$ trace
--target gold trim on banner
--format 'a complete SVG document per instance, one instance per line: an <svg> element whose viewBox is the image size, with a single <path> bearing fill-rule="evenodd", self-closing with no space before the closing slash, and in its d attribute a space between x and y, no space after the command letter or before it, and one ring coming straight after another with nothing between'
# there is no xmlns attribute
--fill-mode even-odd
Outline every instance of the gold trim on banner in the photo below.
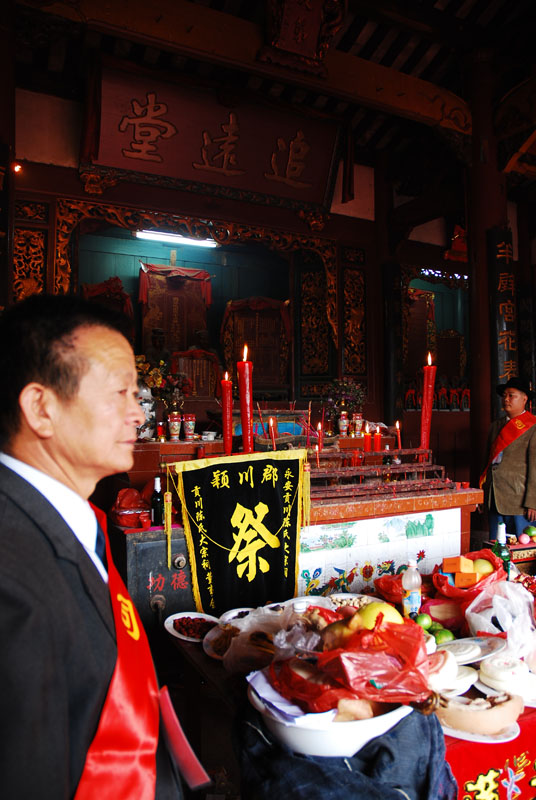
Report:
<svg viewBox="0 0 536 800"><path fill-rule="evenodd" d="M297 450L277 451L199 459L195 460L166 463L166 473L180 499L183 524L190 565L192 580L192 591L197 611L203 611L199 586L195 553L195 549L185 495L182 473L199 470L211 466L243 462L277 460L285 461L298 459L299 463L299 478L292 504L298 503L296 531L296 554L294 576L294 585L297 586L299 571L298 557L300 545L300 532L304 522L304 503L308 506L310 502L309 498L305 499L303 494L304 488L309 495L308 489L304 485L304 464L307 460L307 449L298 449ZM173 470L174 470L178 481L174 480Z"/></svg>

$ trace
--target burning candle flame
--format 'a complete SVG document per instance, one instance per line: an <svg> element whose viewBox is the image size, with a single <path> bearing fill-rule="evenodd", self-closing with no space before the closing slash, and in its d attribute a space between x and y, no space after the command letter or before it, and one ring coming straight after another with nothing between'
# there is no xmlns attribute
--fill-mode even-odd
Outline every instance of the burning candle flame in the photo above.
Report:
<svg viewBox="0 0 536 800"><path fill-rule="evenodd" d="M427 360L428 366L431 366L432 362L432 359L431 354L429 351L428 354Z"/></svg>
<svg viewBox="0 0 536 800"><path fill-rule="evenodd" d="M400 427L399 421L397 420L395 424L396 429L398 430Z"/></svg>
<svg viewBox="0 0 536 800"><path fill-rule="evenodd" d="M243 357L243 361L245 362L247 361L248 349L247 344L244 345Z"/></svg>
<svg viewBox="0 0 536 800"><path fill-rule="evenodd" d="M376 433L378 434L380 433L380 429L379 424L376 428Z"/></svg>
<svg viewBox="0 0 536 800"><path fill-rule="evenodd" d="M369 431L369 426L368 421L365 426L365 431L368 435Z"/></svg>
<svg viewBox="0 0 536 800"><path fill-rule="evenodd" d="M273 419L271 416L269 419L269 425L272 426L273 426Z"/></svg>
<svg viewBox="0 0 536 800"><path fill-rule="evenodd" d="M226 371L224 376L224 380L228 381L227 380L229 379L228 374L228 372Z"/></svg>

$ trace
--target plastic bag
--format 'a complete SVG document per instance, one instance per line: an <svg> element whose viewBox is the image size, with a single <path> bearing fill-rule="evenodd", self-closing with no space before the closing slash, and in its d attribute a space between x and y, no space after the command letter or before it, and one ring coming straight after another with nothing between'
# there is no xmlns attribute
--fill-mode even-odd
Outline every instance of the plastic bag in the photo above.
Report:
<svg viewBox="0 0 536 800"><path fill-rule="evenodd" d="M411 620L405 620L400 624L384 622L373 630L358 631L347 643L345 648L321 653L317 661L319 668L344 688L352 690L361 698L373 701L399 703L420 702L429 697L431 693L428 684L428 657L422 628Z"/></svg>
<svg viewBox="0 0 536 800"><path fill-rule="evenodd" d="M138 490L131 488L126 488L119 491L113 506L110 511L110 517L113 522L121 527L138 528L144 527L148 528L151 522L150 513L150 503L146 502Z"/></svg>
<svg viewBox="0 0 536 800"><path fill-rule="evenodd" d="M403 572L395 575L384 575L374 580L375 589L380 596L390 603L397 605L401 605L404 592L402 585L402 580ZM423 600L434 593L434 589L431 575L426 575L421 573L422 582L421 593Z"/></svg>
<svg viewBox="0 0 536 800"><path fill-rule="evenodd" d="M534 598L525 588L518 584L507 581L501 581L492 584L484 589L471 603L467 608L465 614L467 625L471 634L475 636L484 634L499 635L506 635L508 652L517 658L522 658L536 650L536 626L534 618Z"/></svg>
<svg viewBox="0 0 536 800"><path fill-rule="evenodd" d="M464 588L455 587L450 584L447 576L439 573L439 566L435 567L432 575L433 583L437 592L447 597L457 599L465 604L470 602L487 587L497 582L506 580L506 574L501 559L496 556L490 549L482 549L482 550L465 553L465 557L473 561L477 559L485 559L491 562L495 568L494 572L488 574L472 587Z"/></svg>

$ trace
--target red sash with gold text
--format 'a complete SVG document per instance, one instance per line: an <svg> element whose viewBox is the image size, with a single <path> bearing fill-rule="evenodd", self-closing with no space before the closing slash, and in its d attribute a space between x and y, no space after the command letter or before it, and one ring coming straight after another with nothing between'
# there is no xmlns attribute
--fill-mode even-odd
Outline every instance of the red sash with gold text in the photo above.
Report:
<svg viewBox="0 0 536 800"><path fill-rule="evenodd" d="M484 484L489 467L495 458L509 445L536 424L536 417L526 410L523 413L509 420L501 429L492 445L489 459L485 469L480 478L479 485L481 489Z"/></svg>
<svg viewBox="0 0 536 800"><path fill-rule="evenodd" d="M109 543L106 535L106 550L110 593L115 623L117 644L117 661L102 711L97 731L89 749L80 782L75 796L76 800L154 800L156 780L156 754L159 730L159 702L157 680L146 634L126 588L112 561ZM106 532L106 519L103 513L94 508L99 523Z"/></svg>

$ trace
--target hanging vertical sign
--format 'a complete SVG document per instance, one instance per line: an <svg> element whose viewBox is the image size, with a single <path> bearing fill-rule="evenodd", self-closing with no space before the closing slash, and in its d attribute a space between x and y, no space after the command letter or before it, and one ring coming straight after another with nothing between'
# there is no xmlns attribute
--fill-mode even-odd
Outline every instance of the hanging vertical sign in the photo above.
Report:
<svg viewBox="0 0 536 800"><path fill-rule="evenodd" d="M299 538L302 516L302 487L305 450L294 450L242 455L169 464L168 469L174 467L178 478L177 489L181 502L184 528L192 577L192 589L197 609L219 615L228 609L247 606L256 607L270 601L281 601L295 596L297 585Z"/></svg>
<svg viewBox="0 0 536 800"><path fill-rule="evenodd" d="M506 228L494 228L488 231L488 254L490 262L490 273L492 284L492 320L494 320L494 345L495 351L492 355L492 375L495 379L493 383L505 383L510 377L518 375L517 321L515 279L513 264L513 256L512 235L510 230Z"/></svg>

